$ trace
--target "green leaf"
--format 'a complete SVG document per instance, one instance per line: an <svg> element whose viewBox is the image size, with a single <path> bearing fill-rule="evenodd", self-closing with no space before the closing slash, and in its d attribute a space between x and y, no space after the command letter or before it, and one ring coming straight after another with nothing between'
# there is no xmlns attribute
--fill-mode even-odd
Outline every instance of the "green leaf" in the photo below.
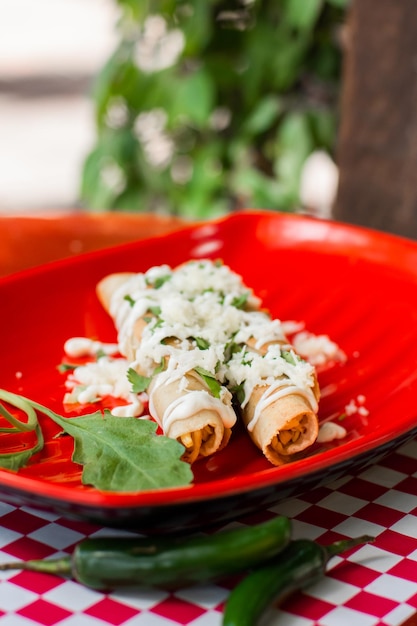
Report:
<svg viewBox="0 0 417 626"><path fill-rule="evenodd" d="M123 299L127 301L131 307L133 307L135 303L135 300L131 297L132 296L128 294L124 296Z"/></svg>
<svg viewBox="0 0 417 626"><path fill-rule="evenodd" d="M233 306L239 309L243 309L244 308L246 304L248 299L249 293L244 293L246 294L242 294L239 296L234 298L232 302Z"/></svg>
<svg viewBox="0 0 417 626"><path fill-rule="evenodd" d="M73 371L77 366L76 364L66 363L62 363L58 365L57 368L60 373L64 373L69 371Z"/></svg>
<svg viewBox="0 0 417 626"><path fill-rule="evenodd" d="M302 30L308 30L313 28L320 14L323 4L323 0L286 0L285 7L285 16L289 24L294 28Z"/></svg>
<svg viewBox="0 0 417 626"><path fill-rule="evenodd" d="M58 420L68 434L74 438L75 445L72 459L76 463L83 465L82 480L84 484L92 485L98 489L122 492L148 490L187 485L192 479L191 469L188 464L179 460L184 451L183 446L175 440L155 434L157 426L154 422L147 420L139 420L133 417L114 417L106 410L104 415L99 412L75 418L62 418Z"/></svg>
<svg viewBox="0 0 417 626"><path fill-rule="evenodd" d="M205 127L214 105L214 86L210 75L204 69L201 69L189 75L184 77L178 86L177 92L172 94L173 102L172 101L171 115L176 118L188 118L190 122L198 127Z"/></svg>
<svg viewBox="0 0 417 626"><path fill-rule="evenodd" d="M83 465L82 482L104 491L118 491L122 492L148 490L189 485L193 477L189 464L180 460L185 448L177 441L156 433L157 425L152 421L128 417L116 417L106 410L103 415L100 411L80 417L66 418L35 402L0 389L0 398L26 412L29 420L20 430L36 430L38 437L38 443L32 451L28 450L3 455L4 467L11 469L17 469L28 462L32 454L43 446L43 437L34 412L40 412L52 420L74 439L73 462ZM15 418L0 404L2 415L14 424Z"/></svg>
<svg viewBox="0 0 417 626"><path fill-rule="evenodd" d="M35 436L34 444L23 443L22 448L16 451L0 453L0 467L10 470L16 471L27 464L32 456L43 449L44 443L43 433L39 425L35 410L24 398L11 393L4 390L0 390L0 399L19 409L26 414L26 421L22 421L16 416L11 413L0 403L0 413L11 426L0 428L0 432L5 433L26 433L33 432Z"/></svg>
<svg viewBox="0 0 417 626"><path fill-rule="evenodd" d="M152 379L151 377L146 377L139 374L132 368L129 368L127 372L127 377L132 386L132 393L141 393L145 391L148 387Z"/></svg>
<svg viewBox="0 0 417 626"><path fill-rule="evenodd" d="M275 122L282 111L282 102L274 95L268 95L259 102L253 111L246 120L241 131L250 135L258 135L268 130L273 124Z"/></svg>
<svg viewBox="0 0 417 626"><path fill-rule="evenodd" d="M195 370L200 376L208 386L211 393L214 397L218 398L220 397L221 385L212 373L200 367L194 367Z"/></svg>
<svg viewBox="0 0 417 626"><path fill-rule="evenodd" d="M209 348L210 347L210 343L206 340L205 339L200 337L196 337L195 340L197 347L201 350L205 350Z"/></svg>

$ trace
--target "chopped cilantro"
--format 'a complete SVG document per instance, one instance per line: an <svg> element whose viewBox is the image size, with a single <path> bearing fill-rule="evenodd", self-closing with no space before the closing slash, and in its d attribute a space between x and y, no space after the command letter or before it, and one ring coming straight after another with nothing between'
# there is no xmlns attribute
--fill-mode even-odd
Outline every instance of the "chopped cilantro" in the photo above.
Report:
<svg viewBox="0 0 417 626"><path fill-rule="evenodd" d="M246 305L248 298L249 294L245 293L235 297L236 298L233 298L231 305L239 309L243 309Z"/></svg>
<svg viewBox="0 0 417 626"><path fill-rule="evenodd" d="M244 381L242 383L232 388L231 391L240 405L242 405L245 399L244 385Z"/></svg>
<svg viewBox="0 0 417 626"><path fill-rule="evenodd" d="M210 343L205 339L200 337L196 337L195 340L197 347L201 350L205 350L209 348L210 347Z"/></svg>
<svg viewBox="0 0 417 626"><path fill-rule="evenodd" d="M200 367L194 367L195 370L200 376L208 386L210 391L214 397L218 398L220 397L221 385L212 373Z"/></svg>
<svg viewBox="0 0 417 626"><path fill-rule="evenodd" d="M296 355L293 353L289 351L283 350L281 350L281 357L287 362L292 365L296 365Z"/></svg>
<svg viewBox="0 0 417 626"><path fill-rule="evenodd" d="M132 393L141 393L145 391L148 387L151 381L151 377L146 377L139 374L132 368L128 368L127 377L132 386Z"/></svg>
<svg viewBox="0 0 417 626"><path fill-rule="evenodd" d="M231 341L226 344L225 349L225 355L224 359L226 363L233 357L233 355L241 351L242 347L241 345L233 341Z"/></svg>
<svg viewBox="0 0 417 626"><path fill-rule="evenodd" d="M135 300L128 294L126 295L125 295L123 299L127 301L130 305L132 307L134 306L135 302Z"/></svg>
<svg viewBox="0 0 417 626"><path fill-rule="evenodd" d="M66 363L60 363L57 368L60 373L64 373L69 371L73 371L77 366L76 364Z"/></svg>
<svg viewBox="0 0 417 626"><path fill-rule="evenodd" d="M163 284L171 279L171 275L170 274L166 274L168 275L161 276L156 279L153 284L154 289L158 289L162 287Z"/></svg>

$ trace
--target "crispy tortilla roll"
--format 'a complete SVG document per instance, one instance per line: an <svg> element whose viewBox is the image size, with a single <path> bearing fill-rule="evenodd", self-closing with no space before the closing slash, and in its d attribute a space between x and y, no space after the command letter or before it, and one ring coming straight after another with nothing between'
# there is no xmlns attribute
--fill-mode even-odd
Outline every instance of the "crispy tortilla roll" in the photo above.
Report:
<svg viewBox="0 0 417 626"><path fill-rule="evenodd" d="M281 465L291 460L291 457L311 446L315 441L318 435L319 425L317 414L318 403L320 392L314 367L310 369L302 384L299 388L284 376L277 378L273 383L255 385L252 390L248 401L244 405L242 411L242 417L249 435L255 444L263 453L268 460L275 465ZM289 361L295 365L298 358L291 346L283 339L265 343L257 346L255 340L252 336L247 342L250 352L264 357L270 351L279 348Z"/></svg>
<svg viewBox="0 0 417 626"><path fill-rule="evenodd" d="M181 382L164 372L154 377L148 391L149 395L149 406L151 414L159 417L160 424L165 434L170 437L178 440L185 446L186 450L182 458L192 464L198 458L209 456L225 447L229 440L236 417L230 402L227 406L218 398L213 397L203 380L192 370L185 375Z"/></svg>
<svg viewBox="0 0 417 626"><path fill-rule="evenodd" d="M276 399L268 404L268 398L269 386L256 386L252 393L249 401L242 412L242 417L248 432L252 440L270 462L277 466L290 461L292 456L304 450L313 444L317 438L319 425L317 416L308 399L303 395L293 392L279 397L279 391Z"/></svg>
<svg viewBox="0 0 417 626"><path fill-rule="evenodd" d="M232 407L232 395L226 388L219 385L219 397L215 397L202 377L195 370L183 371L168 357L164 357L165 370L153 376L147 391L149 399L149 412L158 423L164 434L181 442L186 447L182 459L190 463L200 458L211 455L226 446L230 438L233 426L236 421L236 415ZM97 286L97 293L100 301L105 309L113 318L117 326L117 316L112 307L112 297L134 274L124 273L110 275L104 278ZM123 342L125 355L131 362L135 361L136 351L140 346L145 328L154 315L147 312L132 323L130 337L125 337ZM164 344L178 347L179 342L175 338L171 338ZM140 374L144 374L139 362L133 368ZM152 367L158 367L155 360ZM183 345L183 350L188 348Z"/></svg>
<svg viewBox="0 0 417 626"><path fill-rule="evenodd" d="M167 435L181 441L186 447L185 457L191 461L213 453L226 445L236 418L231 402L232 394L240 408L247 432L271 463L279 466L315 442L318 434L317 416L319 393L314 367L299 357L285 335L283 324L261 308L261 302L243 282L241 277L223 264L208 260L195 260L182 264L174 270L166 265L154 267L142 274L121 273L108 276L97 285L98 297L113 319L118 332L118 343L121 354L127 358L135 372L149 381L146 389L149 399L149 411Z"/></svg>

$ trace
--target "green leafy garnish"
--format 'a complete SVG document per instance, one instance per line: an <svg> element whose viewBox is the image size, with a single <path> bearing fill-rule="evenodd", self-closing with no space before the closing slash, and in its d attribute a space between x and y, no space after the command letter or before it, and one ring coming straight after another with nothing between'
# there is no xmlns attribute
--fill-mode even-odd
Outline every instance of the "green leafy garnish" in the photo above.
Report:
<svg viewBox="0 0 417 626"><path fill-rule="evenodd" d="M161 313L161 307L159 306L153 306L149 307L149 310L154 316L159 317Z"/></svg>
<svg viewBox="0 0 417 626"><path fill-rule="evenodd" d="M38 435L37 443L32 450L0 454L0 466L9 469L17 470L28 462L33 454L43 448L43 439L36 413L42 413L60 426L65 433L73 437L74 443L73 462L83 465L82 482L103 491L113 491L128 492L189 485L193 477L189 464L180 460L185 448L177 441L156 433L156 424L148 420L139 420L133 417L115 417L108 410L74 418L66 418L39 404L26 398L0 389L0 398L27 414L27 422L18 421L1 403L0 413L12 425L12 429L6 428L2 432L11 432L15 427L21 431L35 430Z"/></svg>
<svg viewBox="0 0 417 626"><path fill-rule="evenodd" d="M135 302L135 300L128 294L126 294L123 299L127 301L130 305L132 307L134 306Z"/></svg>
<svg viewBox="0 0 417 626"><path fill-rule="evenodd" d="M146 279L146 283L151 287L155 289L159 289L164 283L168 281L172 278L171 274L167 274L159 277L154 280L154 282L152 282L148 279Z"/></svg>
<svg viewBox="0 0 417 626"><path fill-rule="evenodd" d="M69 371L73 371L77 366L76 364L66 363L62 363L58 365L57 368L60 373L64 373Z"/></svg>
<svg viewBox="0 0 417 626"><path fill-rule="evenodd" d="M137 373L133 368L129 368L127 372L127 377L132 386L132 393L141 393L145 391L148 387L152 379L151 377L146 377Z"/></svg>
<svg viewBox="0 0 417 626"><path fill-rule="evenodd" d="M219 398L221 390L221 385L216 378L214 374L198 366L194 368L200 376L208 386L211 393L214 397Z"/></svg>
<svg viewBox="0 0 417 626"><path fill-rule="evenodd" d="M194 339L198 348L202 350L205 350L209 348L210 346L210 344L206 339L199 337L194 338Z"/></svg>
<svg viewBox="0 0 417 626"><path fill-rule="evenodd" d="M132 393L140 393L145 392L151 382L153 377L158 374L165 368L164 361L160 361L162 362L154 369L152 376L148 377L138 374L133 368L129 368L127 372L127 377L132 386Z"/></svg>
<svg viewBox="0 0 417 626"><path fill-rule="evenodd" d="M245 293L235 297L233 299L231 304L235 307L239 309L244 309L245 305L246 306L249 294Z"/></svg>
<svg viewBox="0 0 417 626"><path fill-rule="evenodd" d="M0 390L0 399L5 401L19 409L26 414L26 421L22 421L12 414L0 403L0 415L3 416L10 425L10 427L0 427L0 433L24 433L33 432L35 436L35 443L19 451L7 452L0 453L0 467L10 470L16 471L27 464L31 457L42 449L44 445L44 438L38 422L35 410L20 397L5 391Z"/></svg>
<svg viewBox="0 0 417 626"><path fill-rule="evenodd" d="M244 385L244 381L238 385L232 388L231 391L239 405L242 405L245 399Z"/></svg>
<svg viewBox="0 0 417 626"><path fill-rule="evenodd" d="M296 365L296 358L295 354L289 351L281 350L281 357L287 362L292 365Z"/></svg>
<svg viewBox="0 0 417 626"><path fill-rule="evenodd" d="M226 363L231 359L233 355L241 351L242 349L242 345L235 342L231 341L226 344L225 348L224 359Z"/></svg>

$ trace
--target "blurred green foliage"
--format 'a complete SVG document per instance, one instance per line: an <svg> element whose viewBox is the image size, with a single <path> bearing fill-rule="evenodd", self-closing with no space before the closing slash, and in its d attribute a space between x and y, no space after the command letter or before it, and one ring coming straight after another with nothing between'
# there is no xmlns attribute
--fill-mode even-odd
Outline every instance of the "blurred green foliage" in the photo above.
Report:
<svg viewBox="0 0 417 626"><path fill-rule="evenodd" d="M120 18L116 26L120 43L96 79L93 93L97 127L97 142L84 164L81 193L83 202L90 210L124 210L165 213L198 219L211 218L238 208L265 208L294 212L299 206L299 177L304 160L314 149L323 149L332 154L335 148L342 52L339 40L349 0L118 0Z"/></svg>

